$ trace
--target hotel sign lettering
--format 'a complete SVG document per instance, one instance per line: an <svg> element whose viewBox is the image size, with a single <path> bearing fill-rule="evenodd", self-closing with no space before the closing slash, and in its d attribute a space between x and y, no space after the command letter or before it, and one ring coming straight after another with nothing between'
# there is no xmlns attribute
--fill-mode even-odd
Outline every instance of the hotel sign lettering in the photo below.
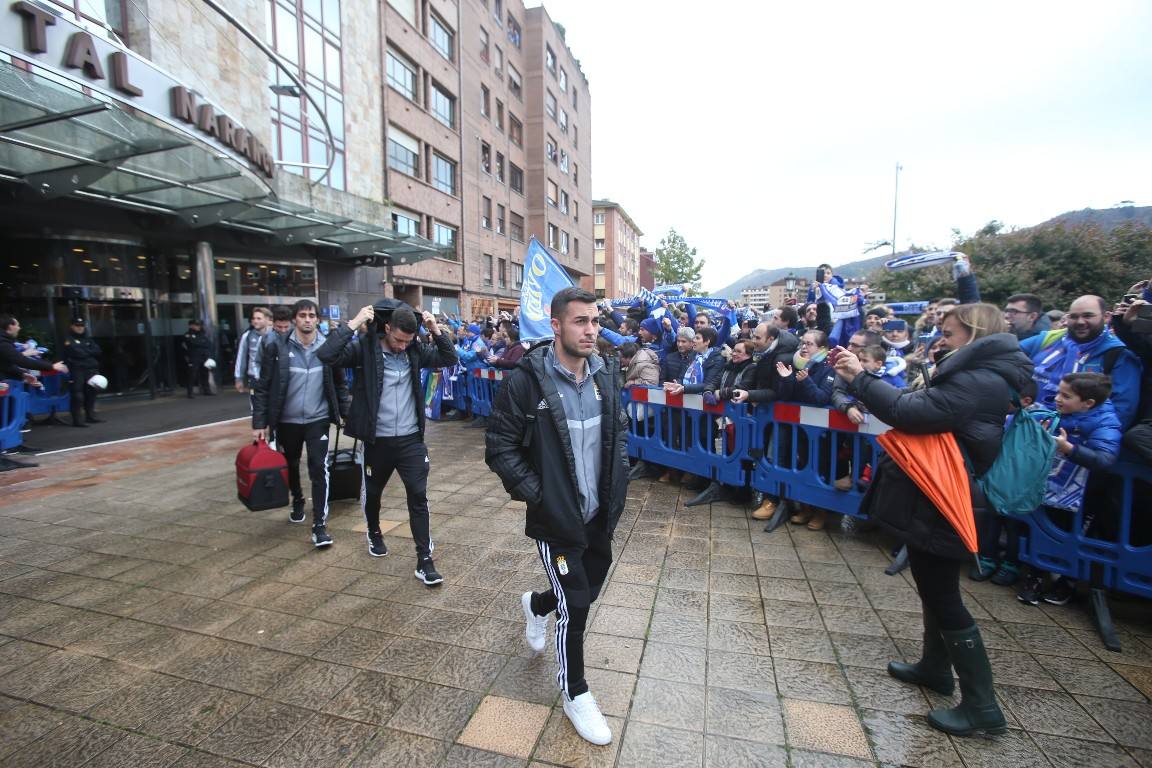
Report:
<svg viewBox="0 0 1152 768"><path fill-rule="evenodd" d="M68 72L81 71L89 85L183 130L192 129L202 138L244 158L263 176L270 179L275 173L274 158L258 138L215 106L144 59L106 39L97 36L38 5L22 0L12 4L11 11L21 17L21 25L0 24L0 46L21 47L26 54L35 54L32 63L71 77ZM60 35L53 35L52 27L68 28Z"/></svg>

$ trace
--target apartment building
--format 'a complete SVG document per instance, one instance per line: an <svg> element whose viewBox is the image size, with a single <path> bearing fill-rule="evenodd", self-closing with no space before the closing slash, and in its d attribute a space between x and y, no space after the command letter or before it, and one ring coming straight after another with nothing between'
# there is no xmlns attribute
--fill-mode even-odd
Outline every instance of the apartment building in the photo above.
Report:
<svg viewBox="0 0 1152 768"><path fill-rule="evenodd" d="M643 233L620 204L609 200L593 201L593 275L581 279L581 284L601 297L615 298L635 295L641 286L641 249L639 239Z"/></svg>
<svg viewBox="0 0 1152 768"><path fill-rule="evenodd" d="M655 288L655 280L656 258L654 253L645 248L641 247L639 254L639 281L640 287L652 290Z"/></svg>

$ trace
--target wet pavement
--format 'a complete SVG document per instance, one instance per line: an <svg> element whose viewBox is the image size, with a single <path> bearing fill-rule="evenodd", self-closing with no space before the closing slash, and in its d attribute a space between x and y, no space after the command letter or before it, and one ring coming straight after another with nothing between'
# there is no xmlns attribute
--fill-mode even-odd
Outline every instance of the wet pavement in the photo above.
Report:
<svg viewBox="0 0 1152 768"><path fill-rule="evenodd" d="M390 557L370 558L358 509L350 502L335 503L330 524L336 546L316 552L305 527L287 524L285 510L249 513L236 501L232 462L247 433L243 424L219 425L163 437L43 457L40 468L0 474L0 764L7 766L662 766L1152 766L1152 611L1146 601L1115 604L1124 653L1109 653L1096 638L1083 605L1026 607L1008 589L964 581L990 653L1010 731L997 739L954 739L929 729L924 714L947 699L895 681L883 671L888 660L919 657L919 603L907 576L886 577L886 542L872 533L784 528L769 534L740 507L682 508L691 492L649 481L634 483L616 538L617 564L589 622L586 656L590 683L615 732L613 744L596 748L578 739L558 705L551 650L534 657L524 644L519 594L545 585L533 544L522 535L523 505L511 502L482 461L483 431L448 422L430 426L432 528L445 585L432 590L417 582L401 486L393 481L382 509Z"/></svg>

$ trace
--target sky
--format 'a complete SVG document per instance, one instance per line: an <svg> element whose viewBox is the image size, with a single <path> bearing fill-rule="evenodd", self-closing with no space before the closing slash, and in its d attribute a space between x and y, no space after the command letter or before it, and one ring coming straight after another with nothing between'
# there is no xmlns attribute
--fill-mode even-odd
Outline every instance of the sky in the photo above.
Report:
<svg viewBox="0 0 1152 768"><path fill-rule="evenodd" d="M703 287L715 291L755 269L854 261L872 244L892 239L895 206L897 248L951 246L953 228L968 235L993 219L1018 227L1031 226L1068 210L1111 207L1123 201L1152 205L1146 186L1152 177L1152 4L1145 0L966 2L734 2L711 4L630 0L545 0L550 16L566 28L566 39L590 83L592 118L592 196L618 201L645 233L640 243L653 250L672 226L704 257Z"/></svg>

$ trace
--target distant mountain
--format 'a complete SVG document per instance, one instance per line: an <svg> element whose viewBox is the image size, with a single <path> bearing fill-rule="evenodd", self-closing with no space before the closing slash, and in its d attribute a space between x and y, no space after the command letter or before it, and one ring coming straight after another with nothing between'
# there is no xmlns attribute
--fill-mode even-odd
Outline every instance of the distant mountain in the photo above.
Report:
<svg viewBox="0 0 1152 768"><path fill-rule="evenodd" d="M1070 226L1075 226L1091 224L1099 227L1106 232L1110 232L1114 229L1122 225L1134 223L1152 227L1152 207L1123 206L1106 209L1086 209L1063 213L1038 226L1060 223Z"/></svg>
<svg viewBox="0 0 1152 768"><path fill-rule="evenodd" d="M737 300L744 289L762 287L785 277L790 273L808 280L814 278L817 265L755 270L729 285L710 291L710 295ZM868 259L851 262L838 266L834 266L835 273L844 277L864 277L892 256L889 254Z"/></svg>

